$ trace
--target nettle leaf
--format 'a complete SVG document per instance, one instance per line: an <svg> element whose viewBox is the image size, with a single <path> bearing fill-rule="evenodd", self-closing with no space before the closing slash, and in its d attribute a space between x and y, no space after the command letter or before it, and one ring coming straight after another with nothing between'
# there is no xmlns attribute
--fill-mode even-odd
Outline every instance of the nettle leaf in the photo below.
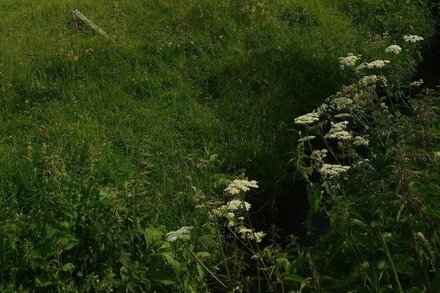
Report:
<svg viewBox="0 0 440 293"><path fill-rule="evenodd" d="M174 274L164 271L156 271L158 272L153 272L151 275L151 280L157 283L159 283L168 286L175 285L176 283Z"/></svg>
<svg viewBox="0 0 440 293"><path fill-rule="evenodd" d="M196 265L199 276L199 278L200 280L204 280L206 276L205 270L200 263L197 263Z"/></svg>
<svg viewBox="0 0 440 293"><path fill-rule="evenodd" d="M180 274L182 271L182 264L176 260L174 258L171 254L172 253L165 252L167 253L162 253L162 255L165 259L168 264L172 267L176 274Z"/></svg>
<svg viewBox="0 0 440 293"><path fill-rule="evenodd" d="M203 259L208 258L212 255L208 252L204 251L200 252L199 251L196 255L198 258Z"/></svg>
<svg viewBox="0 0 440 293"><path fill-rule="evenodd" d="M162 244L164 235L165 234L163 230L161 228L149 227L150 228L145 228L143 232L144 237L147 247L155 246L156 245Z"/></svg>
<svg viewBox="0 0 440 293"><path fill-rule="evenodd" d="M214 188L217 189L225 187L231 182L230 176L229 174L221 173L217 173L213 175L214 179Z"/></svg>
<svg viewBox="0 0 440 293"><path fill-rule="evenodd" d="M63 265L62 270L68 272L73 272L75 268L75 265L71 263L67 263Z"/></svg>

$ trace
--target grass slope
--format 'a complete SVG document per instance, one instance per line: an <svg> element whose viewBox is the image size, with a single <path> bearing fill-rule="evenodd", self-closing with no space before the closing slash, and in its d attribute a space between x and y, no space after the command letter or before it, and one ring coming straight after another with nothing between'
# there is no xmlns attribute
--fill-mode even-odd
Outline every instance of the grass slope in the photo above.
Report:
<svg viewBox="0 0 440 293"><path fill-rule="evenodd" d="M351 52L364 54L366 59L380 57L384 48L405 33L414 33L429 37L432 33L432 23L423 7L398 1L361 0L309 1L302 0L220 1L207 0L167 1L154 0L88 1L45 1L3 0L0 4L0 208L0 288L88 288L103 289L96 280L109 279L105 286L127 288L132 285L160 287L154 276L165 265L146 245L139 229L163 226L170 230L183 225L203 225L203 218L194 216L194 192L191 186L209 192L213 174L221 171L235 173L243 171L266 183L266 189L282 175L290 144L288 133L283 125L336 90L348 77L338 69L337 58ZM69 12L73 7L79 9L112 35L116 42L111 43L84 28L76 29ZM394 75L399 78L408 78L413 68L408 64L399 64ZM390 32L390 39L374 38L374 34ZM213 154L218 154L223 164L211 159Z"/></svg>

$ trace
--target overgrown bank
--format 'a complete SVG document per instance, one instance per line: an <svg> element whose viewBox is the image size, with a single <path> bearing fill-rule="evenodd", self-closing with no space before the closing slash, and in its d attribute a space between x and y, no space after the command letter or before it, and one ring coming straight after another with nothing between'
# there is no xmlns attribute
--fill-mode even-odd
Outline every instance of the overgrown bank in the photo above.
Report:
<svg viewBox="0 0 440 293"><path fill-rule="evenodd" d="M290 155L291 136L284 126L305 109L317 105L348 79L335 60L349 52L361 53L366 58L375 58L390 41L408 33L423 35L427 40L432 33L432 24L426 10L418 4L383 1L279 1L276 5L269 1L126 1L60 1L56 2L26 1L2 1L0 8L2 38L0 42L1 137L0 222L0 282L5 290L106 290L110 288L132 290L195 290L217 284L195 259L184 267L176 260L177 250L165 241L165 232L187 225L202 227L192 233L197 236L189 246L195 253L209 251L218 244L218 229L207 224L206 214L196 212L196 206L219 189L214 183L225 173L239 175L242 171L264 183L261 188L270 192L277 179L284 174L284 166ZM107 43L85 28L76 29L70 20L70 8L79 8L115 37L115 44ZM395 60L390 76L398 81L409 78L415 64L403 58ZM215 271L221 258L214 253L207 264Z"/></svg>

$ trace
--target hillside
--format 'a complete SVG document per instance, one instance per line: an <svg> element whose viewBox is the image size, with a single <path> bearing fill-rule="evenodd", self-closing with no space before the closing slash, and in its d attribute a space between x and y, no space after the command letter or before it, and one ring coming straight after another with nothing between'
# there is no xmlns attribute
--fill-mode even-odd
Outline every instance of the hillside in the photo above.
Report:
<svg viewBox="0 0 440 293"><path fill-rule="evenodd" d="M294 117L307 112L350 81L349 74L339 69L338 58L352 52L369 59L376 58L389 43L408 33L424 36L428 43L434 29L428 11L415 1L357 0L338 0L308 1L303 0L259 1L199 0L177 1L145 0L97 1L51 1L3 0L0 4L0 238L0 289L12 292L16 290L106 291L110 288L136 291L141 290L184 290L180 281L166 282L163 273L176 263L164 261L161 248L151 244L153 229L174 230L184 225L203 226L207 218L195 212L194 203L202 193L212 194L215 173L239 175L244 172L261 183L260 195L270 196L276 181L284 176L292 145L292 134L289 129ZM109 42L72 18L71 9L78 9L112 36ZM396 81L409 81L416 64L398 59L388 74ZM187 275L198 269L189 266Z"/></svg>

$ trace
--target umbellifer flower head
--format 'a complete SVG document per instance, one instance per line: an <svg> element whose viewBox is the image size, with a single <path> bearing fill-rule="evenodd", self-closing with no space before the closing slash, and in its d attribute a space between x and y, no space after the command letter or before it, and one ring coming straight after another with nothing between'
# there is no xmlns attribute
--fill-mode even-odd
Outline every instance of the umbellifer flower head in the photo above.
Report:
<svg viewBox="0 0 440 293"><path fill-rule="evenodd" d="M364 137L360 136L356 136L353 143L356 146L368 146L369 144L369 140Z"/></svg>
<svg viewBox="0 0 440 293"><path fill-rule="evenodd" d="M360 80L360 84L364 86L373 86L377 84L378 79L377 75L368 75L370 76L365 76Z"/></svg>
<svg viewBox="0 0 440 293"><path fill-rule="evenodd" d="M410 43L416 43L424 40L424 38L417 35L403 35L403 38L405 42Z"/></svg>
<svg viewBox="0 0 440 293"><path fill-rule="evenodd" d="M343 122L335 123L331 122L331 126L332 126L330 130L325 136L325 137L330 138L342 140L349 140L353 137L352 136L350 132L346 131L346 129L349 123L348 121L341 121Z"/></svg>
<svg viewBox="0 0 440 293"><path fill-rule="evenodd" d="M421 87L419 86L423 85L424 81L423 79L419 79L421 80L411 82L410 85L410 86L415 87Z"/></svg>
<svg viewBox="0 0 440 293"><path fill-rule="evenodd" d="M350 166L335 165L329 164L323 164L323 165L319 171L321 175L324 179L330 179L343 173L347 172L350 168Z"/></svg>
<svg viewBox="0 0 440 293"><path fill-rule="evenodd" d="M319 168L324 164L324 158L326 158L328 153L328 150L326 149L322 149L320 150L316 150L312 151L311 156L313 163L314 168L318 169Z"/></svg>
<svg viewBox="0 0 440 293"><path fill-rule="evenodd" d="M174 242L178 240L189 240L191 236L191 230L194 228L191 226L184 226L179 229L175 231L172 231L166 234L166 241L170 242Z"/></svg>
<svg viewBox="0 0 440 293"><path fill-rule="evenodd" d="M222 206L218 208L213 210L213 213L218 216L222 216L227 217L228 213L232 213L244 210L248 211L251 207L251 204L245 201L243 201L239 199L233 199Z"/></svg>
<svg viewBox="0 0 440 293"><path fill-rule="evenodd" d="M343 97L337 97L331 100L330 104L332 109L335 109L339 111L348 109L352 107L353 107L353 100L349 98L345 97L341 96Z"/></svg>
<svg viewBox="0 0 440 293"><path fill-rule="evenodd" d="M319 121L319 113L315 112L312 112L295 118L295 123L297 124L304 125L308 125L313 123L317 121Z"/></svg>
<svg viewBox="0 0 440 293"><path fill-rule="evenodd" d="M241 227L238 227L237 231L242 239L252 240L258 243L260 243L266 234L264 232L260 231L261 232L256 232L252 229L248 228L244 226L239 226Z"/></svg>
<svg viewBox="0 0 440 293"><path fill-rule="evenodd" d="M212 210L212 216L222 217L226 218L228 227L233 227L237 225L245 219L242 215L244 211L249 211L251 207L251 204L247 202L240 199L235 199L230 201L224 205L218 208Z"/></svg>
<svg viewBox="0 0 440 293"><path fill-rule="evenodd" d="M339 59L340 67L341 69L345 69L345 67L351 68L356 66L357 61L361 59L361 55L355 55L352 53L348 53L346 57L340 57Z"/></svg>
<svg viewBox="0 0 440 293"><path fill-rule="evenodd" d="M386 66L386 64L388 64L391 62L388 60L376 60L374 61L369 63L365 66L369 69L377 68L380 69Z"/></svg>
<svg viewBox="0 0 440 293"><path fill-rule="evenodd" d="M392 53L398 55L402 50L402 48L400 46L396 45L392 45L388 47L385 50L386 53Z"/></svg>
<svg viewBox="0 0 440 293"><path fill-rule="evenodd" d="M228 186L224 191L229 194L232 195L236 195L242 192L246 192L250 190L250 188L258 188L257 181L253 180L250 181L246 180L234 179Z"/></svg>

